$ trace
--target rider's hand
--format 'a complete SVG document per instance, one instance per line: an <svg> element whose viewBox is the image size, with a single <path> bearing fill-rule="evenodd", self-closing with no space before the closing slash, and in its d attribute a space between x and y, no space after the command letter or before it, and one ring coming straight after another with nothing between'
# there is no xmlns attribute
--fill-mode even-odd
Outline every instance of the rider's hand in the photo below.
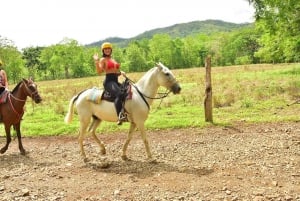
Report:
<svg viewBox="0 0 300 201"><path fill-rule="evenodd" d="M120 74L125 77L126 77L126 73L124 71L120 71Z"/></svg>
<svg viewBox="0 0 300 201"><path fill-rule="evenodd" d="M98 53L95 53L93 56L94 61L98 61L99 59Z"/></svg>

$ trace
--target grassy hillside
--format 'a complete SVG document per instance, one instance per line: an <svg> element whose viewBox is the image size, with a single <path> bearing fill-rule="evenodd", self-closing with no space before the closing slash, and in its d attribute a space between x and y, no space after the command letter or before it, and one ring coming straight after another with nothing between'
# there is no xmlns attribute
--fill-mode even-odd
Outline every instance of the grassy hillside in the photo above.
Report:
<svg viewBox="0 0 300 201"><path fill-rule="evenodd" d="M131 38L127 38L111 37L104 40L97 41L87 45L88 46L94 46L99 47L105 41L109 41L121 47L125 47L130 41L136 40L140 40L145 38L150 39L156 34L167 34L171 36L171 38L183 38L187 36L201 33L205 34L209 34L219 32L225 32L232 31L236 29L253 25L248 23L244 24L237 24L223 21L219 20L206 20L204 21L195 21L186 23L182 23L169 26L168 27L158 28L152 30L148 30L136 36Z"/></svg>
<svg viewBox="0 0 300 201"><path fill-rule="evenodd" d="M300 64L286 64L284 65L254 65L223 67L216 67L212 69L213 111L214 125L229 125L241 122L256 123L286 121L300 121L300 105L296 104L289 106L286 105L296 100L300 99ZM73 121L70 125L65 125L63 121L68 105L69 101L73 95L84 89L94 86L102 86L103 76L99 77L95 77L67 80L46 81L38 83L40 93L43 98L43 103L36 105L29 98L26 105L26 109L22 124L22 132L24 136L51 135L67 135L65 134L77 135L79 122L75 113ZM150 116L146 123L146 129L153 129L178 128L211 126L204 121L203 100L205 89L205 68L191 68L193 69L175 70L173 71L182 86L182 93L179 95L171 95L162 101L156 100L152 107ZM114 123L109 123L105 122L98 129L98 133L117 131L127 132L129 124L118 126ZM136 81L145 73L133 73L127 74L132 80ZM1 134L4 135L3 124Z"/></svg>

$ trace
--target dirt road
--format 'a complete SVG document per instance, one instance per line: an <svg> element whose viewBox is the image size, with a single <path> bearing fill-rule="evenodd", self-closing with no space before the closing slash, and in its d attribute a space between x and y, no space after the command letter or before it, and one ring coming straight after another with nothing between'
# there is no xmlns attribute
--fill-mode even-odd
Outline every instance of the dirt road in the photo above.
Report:
<svg viewBox="0 0 300 201"><path fill-rule="evenodd" d="M213 127L202 129L197 128L154 131L148 132L148 137L152 152L157 160L157 164L147 163L144 146L138 132L135 136L128 148L128 155L132 160L127 162L121 161L120 152L127 133L105 134L99 135L102 141L106 144L107 152L106 156L101 156L97 145L92 138L88 137L85 141L85 150L90 161L86 163L80 158L78 145L76 137L55 137L23 138L24 147L29 153L25 156L20 155L17 146L17 140L13 141L7 152L0 156L0 200L87 200L158 200L296 200L300 200L300 122L288 123L251 125L240 124L230 127ZM4 146L5 138L0 137L0 146ZM108 163L108 168L102 165Z"/></svg>

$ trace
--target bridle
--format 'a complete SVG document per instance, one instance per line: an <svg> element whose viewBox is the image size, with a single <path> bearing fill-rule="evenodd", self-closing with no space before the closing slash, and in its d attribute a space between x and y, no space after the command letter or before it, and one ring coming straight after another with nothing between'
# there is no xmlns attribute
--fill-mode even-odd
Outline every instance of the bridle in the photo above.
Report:
<svg viewBox="0 0 300 201"><path fill-rule="evenodd" d="M158 92L159 96L160 97L150 97L141 92L135 84L135 82L131 80L131 79L126 76L124 77L129 80L129 81L132 85L137 91L142 98L143 100L146 104L149 110L150 108L149 104L145 98L152 99L159 99L161 100L160 105L162 101L162 100L168 96L171 91L169 90L167 90L167 91L163 93L159 93ZM164 95L160 96L162 94Z"/></svg>
<svg viewBox="0 0 300 201"><path fill-rule="evenodd" d="M34 86L33 83L29 84L29 86L26 86L28 85L24 83L24 80L22 83L25 87L27 92L32 99L34 100L36 96L37 94L38 96L38 92ZM12 94L10 92L10 96L16 100L21 102L25 102L26 100L26 98L23 100L16 97ZM33 86L35 90L33 91L28 87Z"/></svg>
<svg viewBox="0 0 300 201"><path fill-rule="evenodd" d="M8 94L8 99L11 107L13 111L18 117L20 120L21 118L24 113L24 109L23 109L20 114L17 110L16 112L16 110L12 103L11 98L11 97L16 100L22 102L26 102L26 98L27 100L26 96L24 100L23 100L16 97L11 93ZM29 89L29 86L33 86L33 84L30 84L28 87L27 84L23 82L25 81L22 82L22 83L25 87L26 88L26 92L29 94L32 99L34 99L38 93L38 92L35 87L34 89L36 90L33 91Z"/></svg>

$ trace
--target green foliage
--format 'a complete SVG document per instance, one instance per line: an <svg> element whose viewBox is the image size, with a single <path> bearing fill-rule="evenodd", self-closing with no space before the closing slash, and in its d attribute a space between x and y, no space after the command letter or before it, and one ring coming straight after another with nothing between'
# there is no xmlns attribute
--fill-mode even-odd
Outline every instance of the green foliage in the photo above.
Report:
<svg viewBox="0 0 300 201"><path fill-rule="evenodd" d="M27 72L24 67L24 62L22 58L22 54L18 51L16 47L13 46L13 42L12 42L5 38L0 38L0 59L2 60L3 64L2 68L6 71L8 79L9 79L9 83L13 83L17 82L23 77L28 77Z"/></svg>
<svg viewBox="0 0 300 201"><path fill-rule="evenodd" d="M147 70L146 67L148 66L145 57L146 55L145 50L140 47L139 43L135 42L137 43L130 43L128 47L126 49L126 60L128 61L126 66L128 71L131 72L142 72ZM123 69L123 64L122 67Z"/></svg>
<svg viewBox="0 0 300 201"><path fill-rule="evenodd" d="M255 30L252 28L247 28L245 29L244 29L232 32L223 40L221 47L221 55L222 59L220 65L231 65L238 64L236 65L255 63L257 62L257 60L254 55L254 54L258 49L258 45L259 47L257 40L259 38L259 34L257 30Z"/></svg>
<svg viewBox="0 0 300 201"><path fill-rule="evenodd" d="M256 19L256 26L259 31L263 34L259 42L261 46L260 50L258 51L257 56L261 58L263 62L300 62L300 34L299 30L300 24L300 0L290 0L286 1L276 0L248 0L254 5L256 12L255 11Z"/></svg>
<svg viewBox="0 0 300 201"><path fill-rule="evenodd" d="M31 77L35 78L35 75L36 71L41 71L45 70L45 66L41 64L40 59L40 57L42 49L41 47L31 47L23 49L23 58L25 61L25 65L28 69L29 73Z"/></svg>

